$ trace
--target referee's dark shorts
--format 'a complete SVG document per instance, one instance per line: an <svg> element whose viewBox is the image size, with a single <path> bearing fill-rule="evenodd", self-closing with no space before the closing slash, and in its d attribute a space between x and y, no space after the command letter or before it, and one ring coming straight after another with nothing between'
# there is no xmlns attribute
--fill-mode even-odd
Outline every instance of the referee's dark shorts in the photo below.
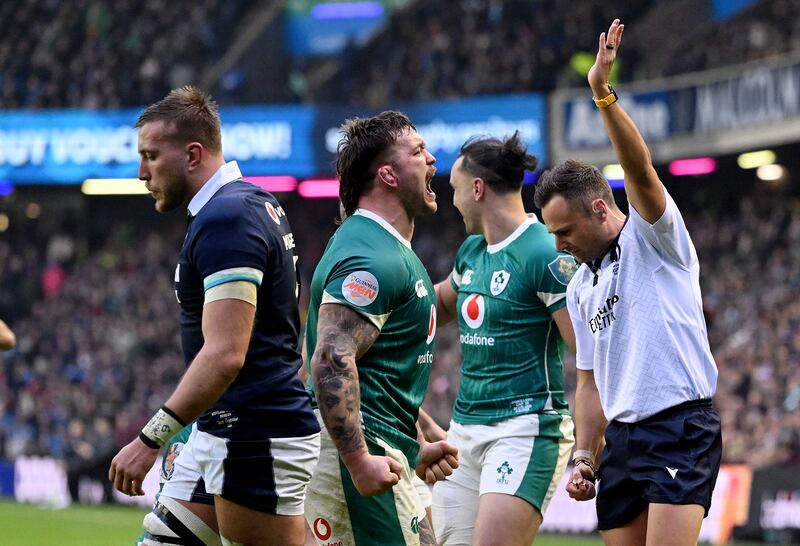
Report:
<svg viewBox="0 0 800 546"><path fill-rule="evenodd" d="M634 519L652 503L680 505L695 504L703 506L707 517L721 461L722 447L720 418L709 399L689 401L667 409L636 423L610 422L605 433L606 444L598 474L598 492L596 504L599 530L609 530L623 526Z"/></svg>

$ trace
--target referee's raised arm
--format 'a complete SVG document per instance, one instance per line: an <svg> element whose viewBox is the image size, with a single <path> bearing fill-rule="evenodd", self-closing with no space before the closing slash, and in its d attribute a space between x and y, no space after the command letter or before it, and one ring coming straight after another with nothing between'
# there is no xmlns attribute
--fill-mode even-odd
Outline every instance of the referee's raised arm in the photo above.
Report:
<svg viewBox="0 0 800 546"><path fill-rule="evenodd" d="M629 202L636 210L642 218L652 224L662 216L667 205L663 187L652 164L650 153L645 142L633 121L618 102L616 93L609 83L609 75L621 43L624 27L617 18L612 23L607 33L600 33L596 60L588 74L588 80L593 92L594 100L600 111L610 139L625 175L625 189Z"/></svg>

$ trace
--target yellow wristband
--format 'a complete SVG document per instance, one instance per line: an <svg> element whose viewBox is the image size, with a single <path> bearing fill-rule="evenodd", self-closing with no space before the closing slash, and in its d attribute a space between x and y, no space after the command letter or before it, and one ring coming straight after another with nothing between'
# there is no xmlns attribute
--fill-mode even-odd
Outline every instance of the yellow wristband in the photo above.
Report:
<svg viewBox="0 0 800 546"><path fill-rule="evenodd" d="M610 92L610 94L604 98L600 99L593 97L594 102L597 107L602 109L607 107L614 103L618 100L618 96L616 92L612 86L608 85Z"/></svg>

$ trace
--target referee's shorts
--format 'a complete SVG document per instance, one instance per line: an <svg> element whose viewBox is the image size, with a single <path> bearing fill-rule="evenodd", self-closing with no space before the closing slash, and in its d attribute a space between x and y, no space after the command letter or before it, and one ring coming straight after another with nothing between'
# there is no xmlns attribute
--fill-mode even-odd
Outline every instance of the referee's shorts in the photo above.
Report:
<svg viewBox="0 0 800 546"><path fill-rule="evenodd" d="M703 507L707 516L721 461L722 446L720 417L709 399L689 401L665 410L636 423L610 422L605 433L606 444L598 474L598 492L596 504L599 530L609 530L623 526L634 519L652 503L679 505L697 504Z"/></svg>

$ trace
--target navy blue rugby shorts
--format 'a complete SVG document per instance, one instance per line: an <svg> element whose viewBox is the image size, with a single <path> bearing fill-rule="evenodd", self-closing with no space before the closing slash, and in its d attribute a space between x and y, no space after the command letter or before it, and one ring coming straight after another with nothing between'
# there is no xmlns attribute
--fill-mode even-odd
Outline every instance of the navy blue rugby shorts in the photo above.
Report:
<svg viewBox="0 0 800 546"><path fill-rule="evenodd" d="M605 433L606 444L598 474L598 492L596 505L599 530L607 530L621 527L634 519L652 503L681 505L696 504L703 507L707 516L721 461L722 446L720 417L709 399L689 401L665 410L636 423L610 422Z"/></svg>

